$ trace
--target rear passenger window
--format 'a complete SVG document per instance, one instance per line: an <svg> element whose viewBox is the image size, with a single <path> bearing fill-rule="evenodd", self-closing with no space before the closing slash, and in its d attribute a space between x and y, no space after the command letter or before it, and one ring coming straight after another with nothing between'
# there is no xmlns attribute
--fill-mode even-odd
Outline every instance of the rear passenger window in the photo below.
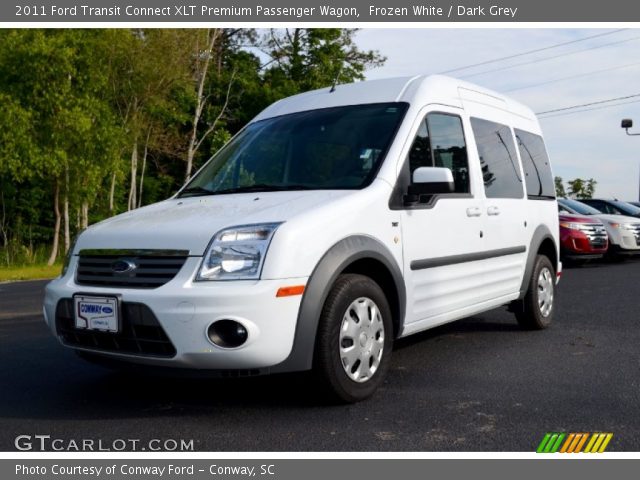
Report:
<svg viewBox="0 0 640 480"><path fill-rule="evenodd" d="M512 135L510 127L478 118L470 118L480 160L485 190L487 198L523 198L523 191L518 160L516 154Z"/></svg>
<svg viewBox="0 0 640 480"><path fill-rule="evenodd" d="M533 199L555 198L555 186L548 158L542 137L522 130L515 129L516 139L523 167L525 178L525 182L528 198Z"/></svg>
<svg viewBox="0 0 640 480"><path fill-rule="evenodd" d="M422 121L409 153L410 172L412 177L415 169L421 167L446 167L452 171L455 185L455 193L469 193L469 176L467 152L461 120L458 116L440 113L430 113Z"/></svg>

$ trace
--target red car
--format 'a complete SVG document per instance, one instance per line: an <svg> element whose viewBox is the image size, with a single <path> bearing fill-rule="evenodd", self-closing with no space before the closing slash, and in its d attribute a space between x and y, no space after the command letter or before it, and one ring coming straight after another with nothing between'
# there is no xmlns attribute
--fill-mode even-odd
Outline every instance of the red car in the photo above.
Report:
<svg viewBox="0 0 640 480"><path fill-rule="evenodd" d="M608 246L608 237L604 226L600 221L588 216L569 213L560 208L559 216L560 224L561 256L563 260L574 261L587 260L601 258L607 252Z"/></svg>

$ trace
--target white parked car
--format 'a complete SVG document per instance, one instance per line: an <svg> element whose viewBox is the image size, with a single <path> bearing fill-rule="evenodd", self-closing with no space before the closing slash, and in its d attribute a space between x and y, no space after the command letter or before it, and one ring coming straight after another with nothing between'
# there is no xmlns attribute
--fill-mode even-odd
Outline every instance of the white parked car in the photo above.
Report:
<svg viewBox="0 0 640 480"><path fill-rule="evenodd" d="M558 199L559 207L570 213L574 213L592 216L602 222L607 232L609 239L609 245L608 254L613 255L631 255L640 254L640 219L636 217L613 214L607 214L585 203L571 199Z"/></svg>
<svg viewBox="0 0 640 480"><path fill-rule="evenodd" d="M546 328L553 318L556 282L560 275L557 204L552 173L537 119L531 110L495 92L443 76L417 76L340 85L287 98L267 107L199 170L173 198L111 218L90 227L78 237L62 276L47 285L44 309L46 322L62 343L89 358L245 375L314 369L328 391L343 401L357 401L372 395L388 371L394 339L508 304L524 328Z"/></svg>

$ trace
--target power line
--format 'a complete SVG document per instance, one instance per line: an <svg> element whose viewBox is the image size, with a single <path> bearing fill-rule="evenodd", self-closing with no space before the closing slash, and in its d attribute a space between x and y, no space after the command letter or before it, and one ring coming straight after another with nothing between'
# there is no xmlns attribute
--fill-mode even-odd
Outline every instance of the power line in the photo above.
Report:
<svg viewBox="0 0 640 480"><path fill-rule="evenodd" d="M585 41L591 39L614 34L628 29L618 29L611 31L602 33L574 40L551 45L546 47L531 50L507 56L472 64L441 72L441 74L446 74L470 68L484 65L510 59L556 48Z"/></svg>
<svg viewBox="0 0 640 480"><path fill-rule="evenodd" d="M542 115L570 110L597 105L628 99L636 97L640 97L640 93L626 96L609 99L582 104L565 107L536 113L536 115Z"/></svg>
<svg viewBox="0 0 640 480"><path fill-rule="evenodd" d="M624 43L640 39L640 36L636 37L633 37L619 41L599 45L575 51L542 58L498 68L484 71L462 76L461 78L468 78L518 67L542 62L566 56L568 56L593 50L610 46Z"/></svg>
<svg viewBox="0 0 640 480"><path fill-rule="evenodd" d="M603 105L595 107L559 113L552 115L542 116L541 120L563 116L576 114L596 110L598 110L620 106L628 105L629 104L640 103L640 100L635 100L631 101L607 105Z"/></svg>
<svg viewBox="0 0 640 480"><path fill-rule="evenodd" d="M573 79L587 76L611 71L621 69L628 68L634 66L640 65L640 61L635 63L627 64L593 71L575 75L559 78L534 84L530 84L506 90L503 92L510 92L522 90L536 87L550 84Z"/></svg>

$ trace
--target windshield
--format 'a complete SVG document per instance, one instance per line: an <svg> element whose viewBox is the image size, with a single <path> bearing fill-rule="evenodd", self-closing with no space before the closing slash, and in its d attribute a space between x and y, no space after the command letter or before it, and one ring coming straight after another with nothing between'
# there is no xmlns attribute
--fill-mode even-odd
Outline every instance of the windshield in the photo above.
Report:
<svg viewBox="0 0 640 480"><path fill-rule="evenodd" d="M297 113L271 118L250 124L222 149L212 157L206 165L180 193L181 197L187 196L243 192L314 189L361 189L372 181L396 132L407 108L406 103L385 103L328 108Z"/></svg>
<svg viewBox="0 0 640 480"><path fill-rule="evenodd" d="M610 202L615 205L619 210L625 213L630 215L635 216L640 214L640 208L636 206L629 203L617 200L614 200Z"/></svg>
<svg viewBox="0 0 640 480"><path fill-rule="evenodd" d="M570 213L576 213L584 215L594 215L603 214L600 211L579 201L568 199L559 199L558 202L561 206L566 207L570 210Z"/></svg>

